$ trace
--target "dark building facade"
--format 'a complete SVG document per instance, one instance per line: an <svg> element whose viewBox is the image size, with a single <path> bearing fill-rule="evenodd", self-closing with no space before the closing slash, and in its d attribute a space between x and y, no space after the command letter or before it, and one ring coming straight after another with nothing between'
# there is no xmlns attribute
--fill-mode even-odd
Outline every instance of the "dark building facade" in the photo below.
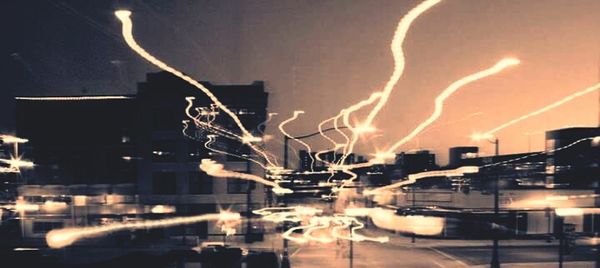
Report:
<svg viewBox="0 0 600 268"><path fill-rule="evenodd" d="M473 158L478 157L479 147L475 146L460 146L458 147L451 147L449 150L449 159L448 168L454 168L459 167L464 165L465 160Z"/></svg>
<svg viewBox="0 0 600 268"><path fill-rule="evenodd" d="M397 174L401 177L405 177L411 174L427 171L433 170L437 169L435 154L431 153L427 150L421 150L414 152L409 153L403 152L396 155L395 164L396 168L400 172Z"/></svg>
<svg viewBox="0 0 600 268"><path fill-rule="evenodd" d="M173 207L178 215L194 215L216 212L221 208L245 213L265 203L265 188L243 180L210 177L199 169L200 160L210 158L225 165L227 170L263 175L263 169L246 158L253 157L259 161L263 161L251 152L247 145L237 140L218 136L204 128L195 128L191 122L186 129L181 121L190 119L186 116L187 99L194 98L192 114L208 111L212 113L211 124L235 133L241 133L230 117L212 105L212 101L201 91L182 80L166 72L148 73L146 81L139 83L137 95L117 96L81 96L17 97L17 136L29 139L30 150L24 150L25 157L34 161L35 168L21 192L26 200L43 200L52 196L85 195L71 189L102 189L89 195L77 198L86 200L83 204L96 204L97 199L104 200L102 205L111 205L117 199L140 205L136 211L148 212L152 206ZM202 82L219 100L238 116L245 127L259 138L263 130L256 129L265 121L268 95L262 82L257 81L247 85L215 85L208 82ZM164 233L169 236L182 235L202 239L214 234L222 237L221 232L210 223L201 223L197 225L171 229ZM75 208L71 211L80 211L75 196L63 200ZM226 155L214 152L205 147L210 136L213 140L211 148L230 153ZM237 234L243 234L253 226L249 220L247 225L240 225ZM68 217L60 220L62 226L79 225ZM59 191L47 185L66 186ZM113 189L127 189L123 194Z"/></svg>
<svg viewBox="0 0 600 268"><path fill-rule="evenodd" d="M181 120L188 120L185 111L188 104L187 99L193 98L193 109L190 113L213 112L212 124L235 133L240 133L238 127L230 117L212 105L212 101L201 91L184 81L166 72L148 73L146 81L138 84L137 106L140 116L140 133L136 150L140 157L137 182L140 200L143 204L160 205L173 205L177 207L177 213L184 215L193 215L216 212L221 208L230 208L235 211L247 212L265 203L265 192L262 185L255 185L245 180L217 178L210 177L199 169L199 162L204 158L211 158L222 164L229 170L264 176L263 169L252 162L234 155L249 157L254 156L246 145L237 140L216 136L210 147L230 154L224 155L213 152L206 147L209 136L215 134L206 129L195 128L193 123L189 122L186 130ZM266 119L268 94L265 90L263 82L257 81L247 85L215 85L208 82L200 82L206 87L225 105L238 116L245 127L256 136L261 136L262 130L257 129ZM180 230L182 235L194 235L207 236L218 229L211 227L212 223L204 223L193 229L185 228ZM243 230L251 226L242 226ZM240 230L238 234L246 231Z"/></svg>
<svg viewBox="0 0 600 268"><path fill-rule="evenodd" d="M132 183L136 181L137 173L136 163L128 160L134 153L134 141L137 135L137 112L135 108L135 96L62 96L60 97L16 97L17 135L30 140L26 145L29 149L21 150L25 157L34 161L36 165L34 171L28 180L28 184L107 184Z"/></svg>
<svg viewBox="0 0 600 268"><path fill-rule="evenodd" d="M552 187L589 188L600 188L600 137L600 128L596 127L577 127L554 130L546 132L546 149L547 157L546 162L547 184Z"/></svg>

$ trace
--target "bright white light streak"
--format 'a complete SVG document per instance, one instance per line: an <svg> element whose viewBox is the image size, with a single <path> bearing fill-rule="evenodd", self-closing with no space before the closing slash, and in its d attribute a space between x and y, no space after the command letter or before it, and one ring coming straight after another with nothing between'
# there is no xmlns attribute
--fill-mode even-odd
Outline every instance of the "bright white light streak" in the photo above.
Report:
<svg viewBox="0 0 600 268"><path fill-rule="evenodd" d="M405 59L403 49L403 44L407 33L411 25L419 16L432 7L440 2L442 0L426 0L409 11L399 22L396 29L390 46L394 60L394 71L384 87L383 91L379 92L380 96L374 108L370 111L365 120L361 124L364 128L368 128L371 126L374 119L379 112L387 102L392 92L403 73L405 65ZM345 154L351 153L360 133L353 132L349 147Z"/></svg>
<svg viewBox="0 0 600 268"><path fill-rule="evenodd" d="M600 83L594 85L572 94L564 98L530 113L524 115L512 120L498 126L484 133L484 134L493 134L505 128L532 117L535 116L562 105L584 95L594 92L600 89Z"/></svg>
<svg viewBox="0 0 600 268"><path fill-rule="evenodd" d="M210 150L219 154L227 155L254 162L256 164L260 166L264 169L267 169L267 166L266 166L260 162L250 157L245 157L241 155L234 154L224 151L211 147L210 148L210 144L215 143L216 139L215 135L208 135L208 140L204 143L204 147Z"/></svg>
<svg viewBox="0 0 600 268"><path fill-rule="evenodd" d="M208 175L221 178L233 178L252 181L266 185L272 187L273 192L279 195L294 193L291 189L281 187L276 183L272 181L267 180L258 176L251 174L242 173L233 171L225 170L223 165L216 162L210 159L202 159L200 166L200 169L208 174Z"/></svg>
<svg viewBox="0 0 600 268"><path fill-rule="evenodd" d="M188 103L185 109L186 114L196 125L206 129L210 130L214 133L224 136L228 138L240 141L245 144L249 146L252 150L262 156L265 160L269 166L277 166L276 163L272 162L266 152L267 151L258 148L255 144L251 143L260 138L255 137L254 140L244 140L244 137L241 136L226 129L220 127L216 125L205 122L200 121L197 116L193 116L190 111L193 106L193 101L196 97L186 97L185 99ZM264 168L266 166L253 159L253 161L259 165Z"/></svg>
<svg viewBox="0 0 600 268"><path fill-rule="evenodd" d="M364 229L364 223L360 222L360 221L353 217L341 216L336 216L335 219L339 221L339 225L333 228L332 232L332 236L339 239L350 240L356 242L369 241L374 242L385 243L389 242L389 237L385 236L373 237L366 236L357 233L357 230ZM349 235L344 235L340 233L350 228Z"/></svg>
<svg viewBox="0 0 600 268"><path fill-rule="evenodd" d="M115 12L116 17L122 22L122 34L126 42L129 46L132 49L142 57L154 65L165 71L166 71L180 78L194 86L200 90L210 98L212 102L232 118L242 132L244 137L254 137L243 125L237 115L230 110L223 104L220 101L213 93L202 84L172 67L161 61L146 51L145 49L138 45L132 33L133 28L133 24L130 17L131 12L127 10L119 10Z"/></svg>
<svg viewBox="0 0 600 268"><path fill-rule="evenodd" d="M293 116L281 122L278 127L281 133L285 135L287 137L303 145L307 150L308 155L311 160L311 162L310 167L312 172L314 172L314 164L315 160L312 155L312 150L310 146L306 143L292 136L287 132L285 131L284 126L290 122L295 120L297 119L299 115L304 113L304 111L294 111Z"/></svg>
<svg viewBox="0 0 600 268"><path fill-rule="evenodd" d="M394 70L390 78L383 89L381 97L372 111L368 115L364 123L365 126L370 126L375 117L386 103L393 90L403 73L405 65L405 60L403 48L403 44L407 33L411 25L419 16L432 7L442 1L440 0L426 0L408 12L400 21L396 29L391 45L391 49L394 60Z"/></svg>
<svg viewBox="0 0 600 268"><path fill-rule="evenodd" d="M2 142L4 143L9 144L18 143L16 144L22 143L26 143L30 140L22 138L20 138L15 136L7 135L0 134L0 140L4 141Z"/></svg>
<svg viewBox="0 0 600 268"><path fill-rule="evenodd" d="M10 165L10 167L18 169L23 168L32 168L36 165L33 162L29 161L21 160L21 158L20 157L16 158L15 157L11 157L11 159L0 159L0 162L5 163Z"/></svg>
<svg viewBox="0 0 600 268"><path fill-rule="evenodd" d="M409 175L407 180L405 180L392 184L380 187L370 190L366 190L362 193L365 195L375 194L381 191L386 191L412 184L421 179L435 177L448 177L463 176L464 174L479 173L479 167L475 166L464 166L459 168L451 170L428 171Z"/></svg>
<svg viewBox="0 0 600 268"><path fill-rule="evenodd" d="M520 63L519 59L511 58L505 58L496 63L494 66L462 78L456 81L446 88L441 94L436 97L434 110L430 117L420 124L411 132L406 136L397 142L388 149L389 152L393 152L412 139L441 116L445 100L458 90L464 86L471 83L498 73L509 67L514 66Z"/></svg>
<svg viewBox="0 0 600 268"><path fill-rule="evenodd" d="M157 220L151 220L140 222L136 222L118 223L100 226L74 228L56 229L51 231L46 234L46 243L52 248L62 248L70 245L81 239L101 236L109 233L126 230L143 229L161 228L207 221L217 221L226 222L239 221L241 217L239 213L223 211L219 213L200 215L199 216L181 217Z"/></svg>
<svg viewBox="0 0 600 268"><path fill-rule="evenodd" d="M349 140L347 144L344 148L344 153L340 163L343 163L348 155L353 152L354 147L360 136L370 132L374 132L374 127L371 126L370 123L362 123L358 126L354 127L350 122L350 114L364 107L372 104L382 96L381 92L375 92L366 100L361 101L347 108L342 110L342 121L346 127L347 127L351 130L352 136Z"/></svg>

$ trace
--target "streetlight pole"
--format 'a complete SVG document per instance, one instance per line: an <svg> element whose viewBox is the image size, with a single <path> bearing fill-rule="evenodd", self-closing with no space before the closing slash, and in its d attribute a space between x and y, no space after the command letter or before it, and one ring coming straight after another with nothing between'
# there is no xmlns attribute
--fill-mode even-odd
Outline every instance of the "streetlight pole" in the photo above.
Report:
<svg viewBox="0 0 600 268"><path fill-rule="evenodd" d="M288 136L284 135L284 168L287 169L288 167L288 152L289 140L290 138Z"/></svg>
<svg viewBox="0 0 600 268"><path fill-rule="evenodd" d="M558 226L559 246L559 253L558 251L559 256L558 263L558 267L561 268L563 267L564 253L565 244L564 237L564 219L561 215L557 215Z"/></svg>
<svg viewBox="0 0 600 268"><path fill-rule="evenodd" d="M412 204L413 214L414 212L416 203L415 196L416 198L415 189L415 185L413 184L411 188L412 192ZM411 240L412 243L415 243L416 241L416 235L414 229L413 230Z"/></svg>
<svg viewBox="0 0 600 268"><path fill-rule="evenodd" d="M498 227L499 217L499 177L497 174L494 179L494 222L492 226L494 228ZM492 268L500 268L498 252L499 246L498 242L499 230L497 229L493 229L493 248L491 264L490 264ZM495 136L493 141L489 141L495 145L495 156L497 157L499 154L499 139Z"/></svg>
<svg viewBox="0 0 600 268"><path fill-rule="evenodd" d="M353 246L352 229L352 225L353 227L352 221L349 226L349 237L350 235L349 244L349 267L352 268L353 268Z"/></svg>

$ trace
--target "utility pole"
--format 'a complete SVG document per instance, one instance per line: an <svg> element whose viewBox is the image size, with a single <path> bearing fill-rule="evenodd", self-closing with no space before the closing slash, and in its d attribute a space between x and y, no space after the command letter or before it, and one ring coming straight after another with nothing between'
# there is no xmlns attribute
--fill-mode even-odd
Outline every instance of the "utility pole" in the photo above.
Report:
<svg viewBox="0 0 600 268"><path fill-rule="evenodd" d="M353 227L352 221L349 226L349 238L350 236L349 243L349 267L352 268L353 266L353 244L352 229L352 225Z"/></svg>
<svg viewBox="0 0 600 268"><path fill-rule="evenodd" d="M490 266L493 268L500 268L498 252L499 248L498 240L499 236L499 223L498 225L499 219L499 174L494 175L494 221L492 226L493 246L492 258ZM498 157L499 153L499 140L496 136L492 142L495 146L495 156Z"/></svg>
<svg viewBox="0 0 600 268"><path fill-rule="evenodd" d="M416 202L415 197L416 199L415 189L415 185L413 184L412 188L411 186L412 192L412 205L413 213L414 213ZM415 243L416 241L416 235L414 229L413 230L411 239L411 243Z"/></svg>
<svg viewBox="0 0 600 268"><path fill-rule="evenodd" d="M557 216L558 226L559 246L559 257L558 261L559 263L558 267L561 268L563 267L564 251L565 244L564 237L564 218L561 216Z"/></svg>

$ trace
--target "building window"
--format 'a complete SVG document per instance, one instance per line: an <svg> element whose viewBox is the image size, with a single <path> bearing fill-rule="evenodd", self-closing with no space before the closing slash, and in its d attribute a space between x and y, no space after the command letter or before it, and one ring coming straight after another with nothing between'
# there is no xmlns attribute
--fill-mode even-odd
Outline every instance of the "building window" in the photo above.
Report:
<svg viewBox="0 0 600 268"><path fill-rule="evenodd" d="M34 222L33 225L33 232L36 233L46 233L54 229L59 229L63 228L63 222Z"/></svg>
<svg viewBox="0 0 600 268"><path fill-rule="evenodd" d="M176 145L175 141L171 140L159 140L153 142L152 149L152 162L176 162Z"/></svg>
<svg viewBox="0 0 600 268"><path fill-rule="evenodd" d="M229 194L239 194L246 193L248 189L249 183L250 182L246 180L236 179L227 179L227 190Z"/></svg>
<svg viewBox="0 0 600 268"><path fill-rule="evenodd" d="M209 176L203 172L189 172L189 194L213 194L213 178Z"/></svg>
<svg viewBox="0 0 600 268"><path fill-rule="evenodd" d="M176 174L173 172L154 172L153 175L153 194L176 194Z"/></svg>

